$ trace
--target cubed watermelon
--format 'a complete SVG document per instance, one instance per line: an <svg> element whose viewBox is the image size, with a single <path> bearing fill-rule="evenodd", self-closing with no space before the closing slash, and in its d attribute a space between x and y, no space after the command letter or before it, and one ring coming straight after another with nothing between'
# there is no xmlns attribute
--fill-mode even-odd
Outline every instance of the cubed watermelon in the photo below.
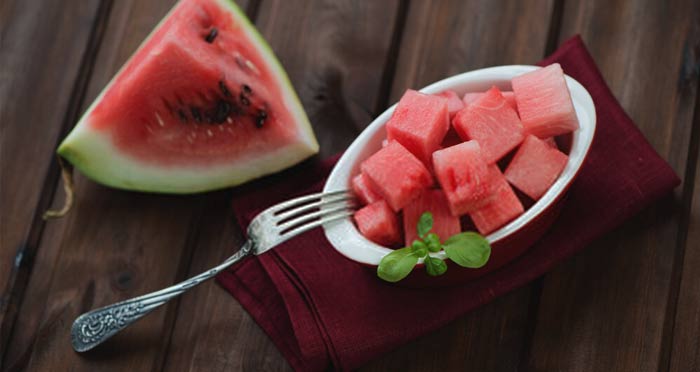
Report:
<svg viewBox="0 0 700 372"><path fill-rule="evenodd" d="M382 199L380 195L372 189L370 182L364 174L360 173L352 179L352 187L355 194L361 202L364 205L373 203Z"/></svg>
<svg viewBox="0 0 700 372"><path fill-rule="evenodd" d="M463 104L467 107L480 98L483 94L483 92L468 92L463 95L462 101L463 99Z"/></svg>
<svg viewBox="0 0 700 372"><path fill-rule="evenodd" d="M387 145L365 160L361 165L361 169L371 184L371 188L379 194L397 212L415 198L419 196L422 191L433 184L433 179L430 173L423 163L399 143L391 140Z"/></svg>
<svg viewBox="0 0 700 372"><path fill-rule="evenodd" d="M466 93L463 97L462 101L465 107L467 107L474 102L484 95L486 93L479 92L474 93ZM510 106L517 112L517 105L515 99L514 93L511 91L501 91L501 93L506 100L509 106Z"/></svg>
<svg viewBox="0 0 700 372"><path fill-rule="evenodd" d="M490 201L490 194L487 164L482 155L479 144L475 141L470 141L433 152L433 162L435 173L442 188L446 194L452 215L457 216L476 210Z"/></svg>
<svg viewBox="0 0 700 372"><path fill-rule="evenodd" d="M459 218L452 215L444 192L440 190L432 189L423 192L420 196L404 207L403 211L404 233L405 238L404 244L408 246L418 237L417 230L417 223L421 215L425 212L430 212L433 217L433 229L430 231L435 233L442 239L446 239L461 231Z"/></svg>
<svg viewBox="0 0 700 372"><path fill-rule="evenodd" d="M423 94L413 90L407 90L399 102L392 116L386 124L387 136L388 141L396 140L427 165L430 164L432 152L436 151L449 128L449 116L447 106L447 99L439 96Z"/></svg>
<svg viewBox="0 0 700 372"><path fill-rule="evenodd" d="M460 111L453 120L453 126L461 138L465 140L476 140L480 145L482 155L487 163L494 163L521 143L524 137L523 127L517 114L508 104L498 88L493 87L466 108Z"/></svg>
<svg viewBox="0 0 700 372"><path fill-rule="evenodd" d="M569 157L557 149L551 147L544 141L530 134L523 142L505 171L505 176L509 182L521 191L533 199L538 200L550 187L556 180L566 165Z"/></svg>
<svg viewBox="0 0 700 372"><path fill-rule="evenodd" d="M436 95L447 99L447 107L450 118L454 117L454 115L464 107L464 103L460 98L453 90L447 90L442 92L435 94Z"/></svg>
<svg viewBox="0 0 700 372"><path fill-rule="evenodd" d="M558 147L555 137L549 137L545 139L544 140L544 141L547 145L551 147L551 148L558 149Z"/></svg>
<svg viewBox="0 0 700 372"><path fill-rule="evenodd" d="M486 235L496 230L523 213L524 209L522 204L506 180L504 176L496 165L490 165L489 170L490 184L493 197L490 203L469 214L477 229L482 235Z"/></svg>
<svg viewBox="0 0 700 372"><path fill-rule="evenodd" d="M541 138L545 138L571 132L577 129L579 125L570 94L563 72L559 64L555 63L548 66L516 77L512 79L512 85L520 117L526 132Z"/></svg>
<svg viewBox="0 0 700 372"><path fill-rule="evenodd" d="M358 228L362 234L368 239L380 245L391 247L401 243L401 235L398 217L385 201L382 200L368 205L355 212L354 218Z"/></svg>

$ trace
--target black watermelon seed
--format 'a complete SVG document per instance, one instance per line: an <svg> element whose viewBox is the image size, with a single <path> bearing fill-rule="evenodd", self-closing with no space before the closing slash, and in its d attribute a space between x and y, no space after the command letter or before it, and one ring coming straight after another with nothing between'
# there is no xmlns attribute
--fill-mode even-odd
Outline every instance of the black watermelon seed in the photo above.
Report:
<svg viewBox="0 0 700 372"><path fill-rule="evenodd" d="M231 114L234 115L240 115L244 113L243 109L234 102L231 106Z"/></svg>
<svg viewBox="0 0 700 372"><path fill-rule="evenodd" d="M257 115L255 119L255 124L257 128L262 128L267 117L267 112L263 110L259 110Z"/></svg>
<svg viewBox="0 0 700 372"><path fill-rule="evenodd" d="M202 118L201 113L199 109L195 107L191 107L191 112L194 119L198 123L202 121Z"/></svg>
<svg viewBox="0 0 700 372"><path fill-rule="evenodd" d="M214 116L214 121L218 124L224 123L225 122L227 117L228 117L231 110L231 105L229 102L225 101L222 100L217 103L215 117Z"/></svg>
<svg viewBox="0 0 700 372"><path fill-rule="evenodd" d="M180 109L178 111L178 115L180 119L183 123L185 123L189 120L188 119L184 111Z"/></svg>
<svg viewBox="0 0 700 372"><path fill-rule="evenodd" d="M246 84L243 84L242 86L242 90L245 95L250 95L252 93L252 89Z"/></svg>
<svg viewBox="0 0 700 372"><path fill-rule="evenodd" d="M250 101L242 92L239 97L240 99L241 104L244 106L248 106L250 105Z"/></svg>
<svg viewBox="0 0 700 372"><path fill-rule="evenodd" d="M217 28L212 28L207 36L206 35L205 41L208 43L212 43L217 36L218 35L218 31Z"/></svg>
<svg viewBox="0 0 700 372"><path fill-rule="evenodd" d="M219 87L225 97L231 97L231 94L228 88L222 79L219 82Z"/></svg>

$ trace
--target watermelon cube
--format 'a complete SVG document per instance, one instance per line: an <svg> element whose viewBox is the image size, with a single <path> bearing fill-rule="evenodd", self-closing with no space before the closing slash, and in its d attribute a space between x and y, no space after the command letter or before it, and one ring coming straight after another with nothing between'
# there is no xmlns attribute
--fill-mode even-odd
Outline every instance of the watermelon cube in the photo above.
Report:
<svg viewBox="0 0 700 372"><path fill-rule="evenodd" d="M436 95L447 99L447 108L450 118L454 117L455 114L463 108L464 108L464 104L462 100L455 92L450 90L448 90L435 94Z"/></svg>
<svg viewBox="0 0 700 372"><path fill-rule="evenodd" d="M469 105L473 103L486 93L476 92L478 93L466 93L463 97L462 102L463 100L464 107L468 107ZM501 93L506 100L507 104L511 107L517 112L517 105L515 99L514 93L511 91L501 91Z"/></svg>
<svg viewBox="0 0 700 372"><path fill-rule="evenodd" d="M401 243L401 233L397 215L389 206L386 202L382 200L368 205L355 212L354 219L360 232L368 239L378 244L385 246L393 246Z"/></svg>
<svg viewBox="0 0 700 372"><path fill-rule="evenodd" d="M523 213L524 209L522 204L517 196L506 180L504 176L496 165L491 165L489 168L491 187L491 191L493 195L492 201L488 204L469 214L478 231L484 236L496 230Z"/></svg>
<svg viewBox="0 0 700 372"><path fill-rule="evenodd" d="M452 216L459 216L477 209L486 204L490 201L490 193L487 164L482 155L479 144L475 141L469 141L433 152L433 162L435 173L442 188L446 195Z"/></svg>
<svg viewBox="0 0 700 372"><path fill-rule="evenodd" d="M403 212L404 231L405 237L404 243L407 247L418 237L417 230L417 223L421 215L425 212L430 212L433 217L433 227L431 231L435 233L443 240L448 238L460 232L460 218L452 215L450 211L446 196L442 190L431 189L425 191L416 199L404 207Z"/></svg>
<svg viewBox="0 0 700 372"><path fill-rule="evenodd" d="M364 174L360 173L352 179L352 187L355 194L361 202L364 205L373 203L377 201L382 200L381 196L371 188L371 183Z"/></svg>
<svg viewBox="0 0 700 372"><path fill-rule="evenodd" d="M546 144L552 148L557 149L558 149L558 146L556 141L554 137L549 137L543 140Z"/></svg>
<svg viewBox="0 0 700 372"><path fill-rule="evenodd" d="M397 212L412 200L420 195L423 190L430 187L433 183L433 179L430 173L423 163L399 143L391 140L387 145L365 160L361 165L361 170L370 182L371 188L379 194Z"/></svg>
<svg viewBox="0 0 700 372"><path fill-rule="evenodd" d="M512 85L520 117L526 132L541 138L545 138L575 131L579 126L578 121L562 69L559 64L555 63L543 68L512 78Z"/></svg>
<svg viewBox="0 0 700 372"><path fill-rule="evenodd" d="M473 103L480 98L483 94L483 92L467 92L469 93L465 93L462 99L465 107L467 107Z"/></svg>
<svg viewBox="0 0 700 372"><path fill-rule="evenodd" d="M458 113L453 121L453 126L461 138L465 140L476 140L480 145L483 158L489 164L494 163L521 143L524 137L523 127L517 114L508 104L498 88L492 87L472 104Z"/></svg>
<svg viewBox="0 0 700 372"><path fill-rule="evenodd" d="M407 90L397 105L393 115L386 124L387 134L387 139L397 141L427 165L430 164L432 152L439 148L439 145L449 128L449 117L446 98L423 94L413 90Z"/></svg>
<svg viewBox="0 0 700 372"><path fill-rule="evenodd" d="M505 176L509 182L521 191L533 199L538 200L549 188L556 180L566 165L569 157L557 149L553 148L544 141L530 134L523 142L505 171Z"/></svg>

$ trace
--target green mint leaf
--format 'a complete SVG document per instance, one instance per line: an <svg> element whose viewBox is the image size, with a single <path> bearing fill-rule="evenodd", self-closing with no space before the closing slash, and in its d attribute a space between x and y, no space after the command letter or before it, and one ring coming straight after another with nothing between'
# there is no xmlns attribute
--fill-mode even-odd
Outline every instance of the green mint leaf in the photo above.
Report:
<svg viewBox="0 0 700 372"><path fill-rule="evenodd" d="M414 240L411 246L412 252L413 252L420 258L425 257L428 253L428 247L423 241L419 240Z"/></svg>
<svg viewBox="0 0 700 372"><path fill-rule="evenodd" d="M437 276L441 275L445 273L447 269L446 263L442 260L438 258L428 256L424 261L426 267L426 271L428 275L433 276Z"/></svg>
<svg viewBox="0 0 700 372"><path fill-rule="evenodd" d="M446 253L447 257L462 267L473 268L480 268L486 264L490 256L491 248L487 240L479 234L474 232L464 232L452 236L444 242L443 247Z"/></svg>
<svg viewBox="0 0 700 372"><path fill-rule="evenodd" d="M424 238L428 249L431 252L439 252L442 248L438 235L434 233L430 233Z"/></svg>
<svg viewBox="0 0 700 372"><path fill-rule="evenodd" d="M396 282L406 277L416 265L419 257L414 253L410 247L406 247L393 251L382 258L377 268L377 275L382 279L389 282Z"/></svg>
<svg viewBox="0 0 700 372"><path fill-rule="evenodd" d="M424 212L420 217L417 224L417 230L419 238L424 238L427 233L432 229L433 225L433 215L429 212Z"/></svg>

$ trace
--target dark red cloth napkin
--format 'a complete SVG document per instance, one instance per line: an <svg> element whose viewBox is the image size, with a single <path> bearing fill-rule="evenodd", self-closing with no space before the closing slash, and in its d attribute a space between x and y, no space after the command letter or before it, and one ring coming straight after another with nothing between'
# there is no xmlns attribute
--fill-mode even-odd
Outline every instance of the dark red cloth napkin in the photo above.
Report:
<svg viewBox="0 0 700 372"><path fill-rule="evenodd" d="M426 290L395 287L380 281L374 272L341 256L326 240L321 230L317 229L288 242L261 256L250 258L218 277L218 282L239 301L269 336L295 370L353 369L409 341L445 325L469 311L544 274L558 264L677 186L680 181L672 169L652 148L613 96L579 37L574 37L566 42L552 55L539 64L544 65L559 61L565 71L588 89L596 105L598 125L592 148L578 177L572 186L561 214L549 232L523 256L502 268L468 284L446 288ZM241 226L245 227L258 212L275 203L298 195L320 190L327 174L337 158L322 161L310 161L292 170L245 186L236 191L234 208ZM434 304L444 304L437 313Z"/></svg>

